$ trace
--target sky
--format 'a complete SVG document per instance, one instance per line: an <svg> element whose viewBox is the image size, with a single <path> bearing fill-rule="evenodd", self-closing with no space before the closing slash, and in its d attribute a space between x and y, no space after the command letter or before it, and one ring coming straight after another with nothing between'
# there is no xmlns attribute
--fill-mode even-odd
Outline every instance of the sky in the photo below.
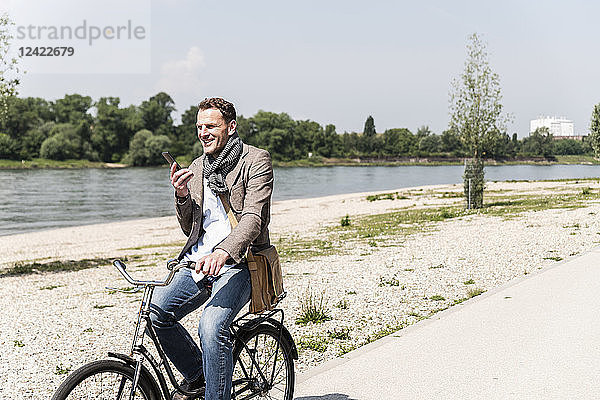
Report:
<svg viewBox="0 0 600 400"><path fill-rule="evenodd" d="M390 128L408 128L413 131L425 124L438 135L449 126L448 102L451 83L463 71L468 36L477 31L487 44L491 66L501 79L504 110L514 116L507 133L526 137L529 131L529 121L541 115L559 116L574 120L576 134L587 134L593 106L600 102L600 79L596 78L600 65L600 25L596 20L600 12L600 3L589 1L443 1L321 1L129 0L77 0L78 7L88 7L91 22L100 15L118 22L129 20L144 23L146 36L141 49L134 49L131 41L99 41L92 46L77 44L78 56L91 48L97 54L107 50L102 59L71 70L75 61L57 73L43 73L33 68L21 78L20 96L36 96L52 100L74 93L91 96L95 100L104 96L119 96L122 105L138 104L160 91L166 91L175 101L178 115L206 97L221 96L233 101L240 115L250 116L261 110L287 113L295 119L310 119L323 124L335 124L338 133L362 130L367 116L373 115L378 133ZM28 4L28 11L38 10L47 24L69 21L74 26L81 22L81 9L54 6L44 10L39 0L12 0L0 0L0 8ZM57 0L46 4L62 4L73 0Z"/></svg>

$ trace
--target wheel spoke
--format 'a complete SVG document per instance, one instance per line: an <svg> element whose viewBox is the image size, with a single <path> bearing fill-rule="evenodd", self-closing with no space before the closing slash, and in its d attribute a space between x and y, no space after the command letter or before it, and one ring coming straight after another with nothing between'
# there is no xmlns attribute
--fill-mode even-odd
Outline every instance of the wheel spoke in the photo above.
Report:
<svg viewBox="0 0 600 400"><path fill-rule="evenodd" d="M284 345L285 341L276 328L266 325L260 325L247 334L245 338L246 347L238 345L234 353L235 360L234 375L238 382L245 380L249 389L248 398L255 396L262 399L292 400L294 378L293 373L293 361L290 353L285 350L290 345ZM242 385L238 384L233 390L239 391Z"/></svg>

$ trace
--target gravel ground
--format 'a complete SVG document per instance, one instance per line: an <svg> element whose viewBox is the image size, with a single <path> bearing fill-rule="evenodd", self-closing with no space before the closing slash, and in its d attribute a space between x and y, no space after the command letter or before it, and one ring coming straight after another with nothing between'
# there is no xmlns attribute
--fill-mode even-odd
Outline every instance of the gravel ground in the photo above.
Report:
<svg viewBox="0 0 600 400"><path fill-rule="evenodd" d="M511 218L474 214L427 224L427 228L414 233L380 240L373 246L361 240L340 243L333 255L286 261L283 265L288 296L281 305L286 314L286 324L300 348L299 372L339 355L402 326L416 322L475 293L475 289L488 290L515 278L549 266L561 259L572 257L598 246L600 235L600 202L590 199L583 207L525 212ZM64 373L92 360L105 357L109 350L127 353L134 326L139 296L108 292L104 286L126 287L126 283L111 265L81 271L35 274L0 278L0 399L47 399L65 377ZM18 260L84 258L95 256L129 256L133 276L152 278L163 277L165 256L177 252L174 243L184 240L171 220L159 219L71 228L0 238L1 262L6 266ZM339 226L341 216L349 215L353 222L360 215L371 215L405 207L415 208L445 204L459 204L461 199L439 196L443 192L458 193L461 189L458 185L401 189L407 199L367 201L365 193L306 200L291 200L274 204L272 231L275 238L301 234L305 237L321 237L328 227ZM600 185L597 181L578 182L488 183L488 193L557 195L561 193L579 193L585 186L598 193ZM294 323L308 293L323 299L330 320L319 324L298 325ZM187 318L184 324L194 333L199 312ZM31 243L39 244L33 257L27 250ZM137 249L123 250L150 244L163 245Z"/></svg>

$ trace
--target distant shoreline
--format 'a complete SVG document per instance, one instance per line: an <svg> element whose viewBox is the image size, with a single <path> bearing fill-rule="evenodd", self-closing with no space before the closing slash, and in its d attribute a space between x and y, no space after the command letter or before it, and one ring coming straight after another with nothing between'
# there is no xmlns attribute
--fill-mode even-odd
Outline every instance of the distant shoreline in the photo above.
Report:
<svg viewBox="0 0 600 400"><path fill-rule="evenodd" d="M274 161L272 166L285 168L292 167L322 167L345 166L359 167L366 166L431 166L460 165L464 164L464 158L420 157L376 158L329 158L315 157L306 159L287 161ZM84 160L70 160L60 161L44 159L36 159L32 160L0 160L0 170L43 169L76 169L99 168L129 168L134 166L120 163L109 163ZM485 165L600 165L600 160L590 156L583 155L581 156L556 156L554 160L541 158L535 158L504 160L486 160Z"/></svg>

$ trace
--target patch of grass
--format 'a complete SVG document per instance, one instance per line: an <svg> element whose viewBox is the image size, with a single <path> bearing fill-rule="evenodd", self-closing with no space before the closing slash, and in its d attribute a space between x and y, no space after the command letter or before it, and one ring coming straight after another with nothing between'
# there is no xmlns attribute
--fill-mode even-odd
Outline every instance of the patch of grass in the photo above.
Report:
<svg viewBox="0 0 600 400"><path fill-rule="evenodd" d="M351 344L340 344L339 350L337 354L338 356L339 357L349 352L354 350L359 347L359 345L354 343L349 343Z"/></svg>
<svg viewBox="0 0 600 400"><path fill-rule="evenodd" d="M63 375L67 374L71 371L71 367L65 367L61 362L60 364L56 366L54 373L56 375Z"/></svg>
<svg viewBox="0 0 600 400"><path fill-rule="evenodd" d="M348 301L345 299L340 299L335 305L336 308L343 309L348 309Z"/></svg>
<svg viewBox="0 0 600 400"><path fill-rule="evenodd" d="M475 281L473 279L469 279L463 282L465 284L463 285L468 285L475 284Z"/></svg>
<svg viewBox="0 0 600 400"><path fill-rule="evenodd" d="M107 308L114 307L114 305L109 305L105 304L103 305L94 305L93 308L96 309L103 309Z"/></svg>
<svg viewBox="0 0 600 400"><path fill-rule="evenodd" d="M366 197L367 201L371 202L381 200L387 200L404 199L408 199L408 197L407 196L397 192L392 192L394 193L387 193L372 195L370 195Z"/></svg>
<svg viewBox="0 0 600 400"><path fill-rule="evenodd" d="M20 348L25 346L25 345L22 341L17 339L18 340L13 340L14 347L18 347Z"/></svg>
<svg viewBox="0 0 600 400"><path fill-rule="evenodd" d="M495 201L485 204L483 209L479 212L490 215L510 217L524 212L563 208L570 209L585 207L588 200L600 200L600 193L590 193L586 195L579 193L562 193L551 196L543 195L529 195L523 194L507 196L499 196L495 197Z"/></svg>
<svg viewBox="0 0 600 400"><path fill-rule="evenodd" d="M431 300L438 301L442 301L446 300L445 297L444 297L440 295L434 295L429 298Z"/></svg>
<svg viewBox="0 0 600 400"><path fill-rule="evenodd" d="M550 257L545 257L542 259L547 260L560 261L564 260L563 259L562 257L558 256L548 256Z"/></svg>
<svg viewBox="0 0 600 400"><path fill-rule="evenodd" d="M383 238L403 234L409 234L426 230L428 227L428 223L437 222L460 216L465 215L465 211L460 207L438 207L438 208L410 209L403 209L399 211L359 217L350 227L340 232L335 227L329 229L339 233L339 239L343 241L357 239L362 239Z"/></svg>
<svg viewBox="0 0 600 400"><path fill-rule="evenodd" d="M378 286L380 287L389 286L400 286L400 283L396 277L389 278L379 277L379 282Z"/></svg>
<svg viewBox="0 0 600 400"><path fill-rule="evenodd" d="M88 328L83 331L84 332L89 333L93 332L93 328L91 327Z"/></svg>
<svg viewBox="0 0 600 400"><path fill-rule="evenodd" d="M438 269L445 268L445 265L442 263L434 266L430 266L429 269Z"/></svg>
<svg viewBox="0 0 600 400"><path fill-rule="evenodd" d="M65 286L63 285L51 285L47 286L44 286L39 288L39 290L52 290L61 287Z"/></svg>
<svg viewBox="0 0 600 400"><path fill-rule="evenodd" d="M305 325L309 323L321 323L332 319L329 313L329 311L325 297L325 293L323 291L318 295L314 293L309 288L301 301L301 309L295 323L301 325Z"/></svg>
<svg viewBox="0 0 600 400"><path fill-rule="evenodd" d="M128 287L130 286L126 287L116 288L119 290L108 290L108 294L112 294L111 295L119 292L120 290L125 291L129 291L134 289L134 287ZM129 294L128 292L127 294Z"/></svg>
<svg viewBox="0 0 600 400"><path fill-rule="evenodd" d="M109 164L102 162L96 162L85 160L73 160L75 159L61 161L38 158L31 160L0 160L0 169L40 169L42 168L47 169L51 168L56 169L66 169L89 168L107 168Z"/></svg>
<svg viewBox="0 0 600 400"><path fill-rule="evenodd" d="M408 272L412 272L415 270L412 268L405 268L404 271Z"/></svg>
<svg viewBox="0 0 600 400"><path fill-rule="evenodd" d="M302 349L308 349L316 351L322 353L326 351L328 346L328 342L325 338L313 336L303 336L298 341L298 346Z"/></svg>
<svg viewBox="0 0 600 400"><path fill-rule="evenodd" d="M277 250L281 259L286 262L290 261L303 260L335 254L339 254L345 251L338 246L335 246L333 241L328 238L320 239L307 239L297 236L285 237L281 236L277 243Z"/></svg>
<svg viewBox="0 0 600 400"><path fill-rule="evenodd" d="M408 316L419 318L423 317L417 312L414 311L414 310L410 312L409 311Z"/></svg>
<svg viewBox="0 0 600 400"><path fill-rule="evenodd" d="M347 215L341 219L340 224L343 227L347 227L351 225L351 224L350 220L349 215Z"/></svg>
<svg viewBox="0 0 600 400"><path fill-rule="evenodd" d="M21 262L15 263L12 267L0 272L0 277L25 275L29 274L49 272L76 271L111 264L112 260L111 258L93 258L95 259L71 260L54 261L46 263L41 263L35 262L26 264ZM127 258L122 258L122 260L127 261Z"/></svg>
<svg viewBox="0 0 600 400"><path fill-rule="evenodd" d="M333 331L328 331L327 333L329 338L341 340L346 340L350 339L350 328L345 327L340 329L334 328Z"/></svg>
<svg viewBox="0 0 600 400"><path fill-rule="evenodd" d="M464 194L461 192L449 192L445 191L447 192L440 192L436 193L439 197L444 198L460 198L464 197Z"/></svg>
<svg viewBox="0 0 600 400"><path fill-rule="evenodd" d="M585 187L584 189L583 187L581 194L583 195L587 195L591 194L591 188L589 187Z"/></svg>
<svg viewBox="0 0 600 400"><path fill-rule="evenodd" d="M467 291L467 298L469 299L480 295L486 291L480 288L473 288Z"/></svg>
<svg viewBox="0 0 600 400"><path fill-rule="evenodd" d="M388 324L383 328L377 331L372 334L367 338L366 343L370 343L381 338L398 331L404 328L407 325L404 323L397 323L395 324Z"/></svg>
<svg viewBox="0 0 600 400"><path fill-rule="evenodd" d="M351 295L356 295L357 293L356 291L352 290L350 291L346 291L346 294Z"/></svg>

